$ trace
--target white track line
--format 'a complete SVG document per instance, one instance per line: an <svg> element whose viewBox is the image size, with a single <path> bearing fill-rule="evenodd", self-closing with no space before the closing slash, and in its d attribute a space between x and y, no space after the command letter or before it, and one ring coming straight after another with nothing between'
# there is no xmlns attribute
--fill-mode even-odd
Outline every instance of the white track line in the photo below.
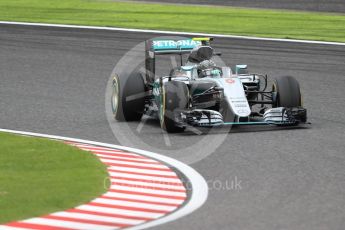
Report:
<svg viewBox="0 0 345 230"><path fill-rule="evenodd" d="M0 230L23 230L23 228L20 228L8 226L0 226Z"/></svg>
<svg viewBox="0 0 345 230"><path fill-rule="evenodd" d="M267 38L259 37L255 37L232 35L219 34L203 33L186 32L166 31L159 30L137 29L110 27L86 26L69 25L63 24L36 23L18 22L0 21L0 25L20 25L31 26L50 27L63 28L86 29L98 30L119 31L142 33L164 34L169 35L203 36L210 37L230 38L239 39L251 40L272 41L282 42L299 43L313 44L332 45L345 46L345 43L337 42L329 42L319 41L307 40L289 39Z"/></svg>
<svg viewBox="0 0 345 230"><path fill-rule="evenodd" d="M149 165L141 162L136 165L128 164L128 159L122 160L118 159L109 164L117 165L108 168L112 184L109 191L99 198L96 199L87 204L76 207L73 211L57 212L44 217L34 218L17 222L19 225L13 224L10 226L0 226L0 230L12 230L25 229L25 223L37 224L43 226L38 229L46 228L44 226L57 227L67 227L75 229L115 229L128 224L132 224L133 218L140 218L133 222L144 223L126 229L142 229L151 227L175 220L192 212L199 207L206 201L208 193L208 189L206 181L194 170L190 167L178 161L168 157L147 151L120 146L96 142L64 137L12 130L0 129L0 131L5 132L61 140L69 142L75 142L84 143L82 148L92 148L92 145L101 146L96 148L112 152L111 149L116 149L123 154L128 154L122 151L128 151L132 154L129 158L134 160L148 158L157 160L160 163L169 165L179 171L187 178L191 192L189 199L182 207L178 207L184 203L187 198L185 188L181 185L181 181L173 171L164 171L169 167L163 168L151 167L156 164ZM136 155L141 158L133 159ZM147 221L147 218L154 220ZM116 215L116 218L110 217Z"/></svg>

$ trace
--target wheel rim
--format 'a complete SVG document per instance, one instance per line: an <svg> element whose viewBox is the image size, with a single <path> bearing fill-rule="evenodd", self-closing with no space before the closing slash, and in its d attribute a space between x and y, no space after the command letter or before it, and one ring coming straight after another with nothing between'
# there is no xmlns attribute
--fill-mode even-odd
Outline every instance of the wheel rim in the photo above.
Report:
<svg viewBox="0 0 345 230"><path fill-rule="evenodd" d="M114 115L116 115L118 109L119 99L119 95L118 84L116 78L114 78L113 83L113 88L111 100L112 110Z"/></svg>
<svg viewBox="0 0 345 230"><path fill-rule="evenodd" d="M273 83L272 88L272 92L275 94L271 95L274 97L272 99L274 103L273 106L278 107L279 105L278 100L278 96L277 87L275 83Z"/></svg>

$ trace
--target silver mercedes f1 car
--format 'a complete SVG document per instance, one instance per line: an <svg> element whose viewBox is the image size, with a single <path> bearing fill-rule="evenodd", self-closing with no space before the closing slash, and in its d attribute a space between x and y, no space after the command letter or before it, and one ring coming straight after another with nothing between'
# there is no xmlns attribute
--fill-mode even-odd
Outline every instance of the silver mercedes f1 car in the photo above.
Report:
<svg viewBox="0 0 345 230"><path fill-rule="evenodd" d="M302 103L302 98L299 84L293 76L284 76L275 78L269 91L267 75L250 73L246 65L237 65L232 68L228 66L219 66L212 60L218 55L210 45L212 38L193 38L191 39L175 40L171 39L147 40L145 51L146 58L145 63L146 72L132 71L127 73L115 74L113 78L111 102L114 118L120 121L139 121L144 114L158 118L162 128L168 132L183 132L187 126L209 127L229 125L261 125L296 126L307 122L307 112ZM170 70L165 76L156 76L156 59L161 55L181 55L181 65ZM183 63L182 55L188 55L187 60Z"/></svg>

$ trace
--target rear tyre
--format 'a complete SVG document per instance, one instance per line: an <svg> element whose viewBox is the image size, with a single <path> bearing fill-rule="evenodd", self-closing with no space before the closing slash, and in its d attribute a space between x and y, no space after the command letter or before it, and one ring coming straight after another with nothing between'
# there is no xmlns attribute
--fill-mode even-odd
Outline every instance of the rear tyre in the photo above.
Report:
<svg viewBox="0 0 345 230"><path fill-rule="evenodd" d="M302 105L302 100L299 83L298 82L294 77L290 76L283 76L275 79L272 86L272 90L275 94L275 97L273 107L284 107L288 108L297 107L301 107Z"/></svg>
<svg viewBox="0 0 345 230"><path fill-rule="evenodd" d="M115 119L119 121L139 121L141 118L144 111L145 103L145 84L143 78L139 72L134 72L129 74L123 74L121 78L117 73L113 78L111 102L112 109L113 113Z"/></svg>
<svg viewBox="0 0 345 230"><path fill-rule="evenodd" d="M178 126L175 120L175 112L178 110L184 110L188 108L188 98L189 93L187 85L185 83L176 81L169 81L163 85L162 90L160 109L160 121L161 127L169 133L175 133L184 131L185 127Z"/></svg>

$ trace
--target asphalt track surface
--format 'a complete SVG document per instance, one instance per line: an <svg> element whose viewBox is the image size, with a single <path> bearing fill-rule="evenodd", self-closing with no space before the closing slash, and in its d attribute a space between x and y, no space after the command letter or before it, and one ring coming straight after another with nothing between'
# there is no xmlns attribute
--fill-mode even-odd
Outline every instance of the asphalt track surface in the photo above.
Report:
<svg viewBox="0 0 345 230"><path fill-rule="evenodd" d="M345 46L338 46L230 39L217 39L214 46L223 52L223 59L233 63L248 63L252 71L267 73L272 76L287 74L296 76L301 84L305 102L312 124L310 128L281 130L254 128L233 128L214 153L190 165L209 181L210 193L205 205L190 215L179 220L159 227L156 229L264 229L343 229L345 222L345 142L344 101ZM45 28L26 26L10 26L0 25L0 127L5 128L67 136L118 144L109 126L105 113L105 94L107 82L115 65L126 52L144 39L153 37L153 34L109 31L96 31L80 29ZM143 131L135 134L143 140L150 143L153 149L161 148L164 153L169 155L167 149L171 148L180 149L180 155L173 155L174 158L181 159L192 152L185 152L183 147L199 140L202 135L196 135L192 133L169 135L171 147L167 147L157 122L151 121L144 125ZM239 181L240 186L231 188L231 181ZM216 138L222 134L213 133L209 138ZM130 126L137 127L138 123L131 123Z"/></svg>
<svg viewBox="0 0 345 230"><path fill-rule="evenodd" d="M242 7L257 8L280 9L298 10L305 11L330 12L345 13L345 2L342 0L277 0L271 1L273 0L187 0L189 1L181 0L136 0L134 1L152 2L186 4L208 5L225 6Z"/></svg>

